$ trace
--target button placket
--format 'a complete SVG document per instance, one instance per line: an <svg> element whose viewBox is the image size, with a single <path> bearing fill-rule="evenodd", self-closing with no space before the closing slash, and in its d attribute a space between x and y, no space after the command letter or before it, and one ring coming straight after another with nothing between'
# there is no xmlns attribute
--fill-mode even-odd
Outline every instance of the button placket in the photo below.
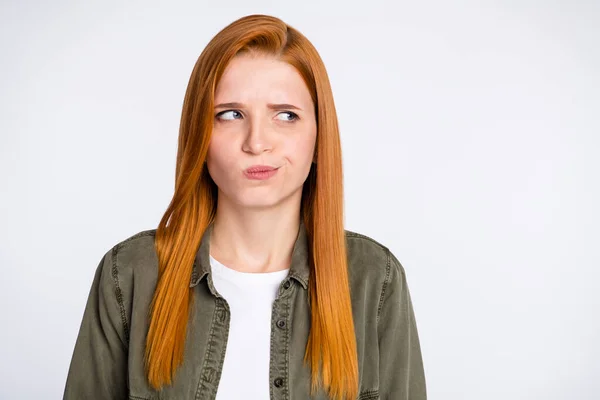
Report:
<svg viewBox="0 0 600 400"><path fill-rule="evenodd" d="M207 349L196 394L195 399L200 400L205 400L214 399L219 384L221 371L223 366L224 356L227 346L230 320L229 317L229 306L224 298L215 298L215 308L210 329L211 334L208 339L209 346Z"/></svg>
<svg viewBox="0 0 600 400"><path fill-rule="evenodd" d="M286 381L289 371L289 351L290 333L289 329L290 309L291 298L289 289L293 286L289 280L282 283L282 290L285 290L286 295L279 297L273 302L272 315L272 323L274 328L271 333L271 341L270 374L272 385L271 400L285 400L289 399L289 389Z"/></svg>
<svg viewBox="0 0 600 400"><path fill-rule="evenodd" d="M288 295L292 286L291 278L287 277L285 281L281 284L278 291L277 298Z"/></svg>

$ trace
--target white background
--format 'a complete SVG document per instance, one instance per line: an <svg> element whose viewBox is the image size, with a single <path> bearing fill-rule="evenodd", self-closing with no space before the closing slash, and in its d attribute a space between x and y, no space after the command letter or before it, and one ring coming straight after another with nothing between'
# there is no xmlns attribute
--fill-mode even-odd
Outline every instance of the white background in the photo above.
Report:
<svg viewBox="0 0 600 400"><path fill-rule="evenodd" d="M600 3L596 1L367 1L277 1L145 2L3 1L0 10L0 222L0 293L2 324L0 331L0 399L61 399L69 363L93 275L101 256L114 244L142 230L155 228L172 196L178 128L183 97L193 65L206 44L223 26L244 15L260 12L275 15L303 32L317 47L328 69L339 114L344 156L347 229L364 233L390 247L406 270L417 317L430 399L472 400L539 399L600 399L600 272Z"/></svg>

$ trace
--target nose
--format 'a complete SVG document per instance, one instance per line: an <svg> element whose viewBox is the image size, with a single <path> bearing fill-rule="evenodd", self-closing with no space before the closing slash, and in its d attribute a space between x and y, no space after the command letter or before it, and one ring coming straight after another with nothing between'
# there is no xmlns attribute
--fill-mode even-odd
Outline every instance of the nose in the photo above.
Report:
<svg viewBox="0 0 600 400"><path fill-rule="evenodd" d="M250 153L256 154L260 154L265 151L271 150L272 146L270 136L270 131L269 124L264 121L264 119L257 116L248 119L246 137L243 143L243 150Z"/></svg>

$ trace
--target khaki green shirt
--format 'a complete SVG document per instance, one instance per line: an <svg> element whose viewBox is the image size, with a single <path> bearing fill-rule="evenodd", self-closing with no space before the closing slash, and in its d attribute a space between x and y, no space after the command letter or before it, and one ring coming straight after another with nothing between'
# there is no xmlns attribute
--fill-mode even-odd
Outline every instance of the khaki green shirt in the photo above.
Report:
<svg viewBox="0 0 600 400"><path fill-rule="evenodd" d="M159 391L152 389L147 382L143 365L145 340L149 325L148 311L157 281L158 261L154 246L155 230L142 231L117 244L104 255L96 270L72 356L64 392L63 400L103 399L156 400L202 400L215 399L227 345L228 330L231 316L227 302L214 288L209 258L209 242L213 224L205 231L198 250L190 279L194 297L187 334L186 351L182 366L178 369L172 384ZM413 308L404 269L387 247L364 235L346 230L349 277L359 365L359 399L426 400L426 388L422 358ZM311 371L303 362L310 326L308 244L305 227L302 221L294 247L289 275L282 281L272 308L270 370L270 400L309 400ZM328 399L325 391L320 390L313 399Z"/></svg>

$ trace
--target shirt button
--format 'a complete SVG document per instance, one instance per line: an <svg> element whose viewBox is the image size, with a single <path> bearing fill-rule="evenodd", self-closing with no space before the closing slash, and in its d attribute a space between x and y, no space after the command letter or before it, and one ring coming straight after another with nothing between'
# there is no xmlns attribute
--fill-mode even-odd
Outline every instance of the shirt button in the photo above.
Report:
<svg viewBox="0 0 600 400"><path fill-rule="evenodd" d="M274 385L278 388L282 387L283 385L283 379L280 377L279 377L274 380Z"/></svg>
<svg viewBox="0 0 600 400"><path fill-rule="evenodd" d="M286 325L286 321L282 319L277 321L277 326L282 329L285 328Z"/></svg>
<svg viewBox="0 0 600 400"><path fill-rule="evenodd" d="M285 282L284 283L283 285L284 289L289 289L291 285L291 283L289 280Z"/></svg>

